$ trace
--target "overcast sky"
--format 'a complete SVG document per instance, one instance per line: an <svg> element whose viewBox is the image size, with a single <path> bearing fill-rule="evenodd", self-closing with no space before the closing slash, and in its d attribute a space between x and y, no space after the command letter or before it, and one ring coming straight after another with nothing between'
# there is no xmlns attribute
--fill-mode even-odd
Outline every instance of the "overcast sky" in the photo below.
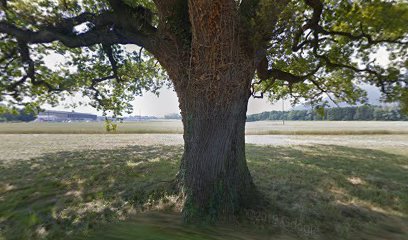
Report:
<svg viewBox="0 0 408 240"><path fill-rule="evenodd" d="M132 103L134 107L134 112L130 115L138 115L161 116L172 113L178 113L179 111L177 97L173 89L162 88L159 97L151 93L146 93L142 96L137 98ZM248 114L260 113L260 112L276 110L282 110L282 101L272 104L266 99L258 99L250 98L248 109ZM70 110L74 110L77 112L81 112L92 113L101 115L101 112L98 112L93 108L89 106L81 106L75 109L68 108L68 109L63 106L55 107L54 108L46 105L44 108L48 110L61 110L65 111ZM382 65L388 65L388 53L383 47L375 56L378 62ZM60 63L64 61L62 55L51 55L46 58L46 64L51 67L57 63ZM66 103L78 102L79 101L85 101L79 95L67 100ZM285 111L292 108L287 100L284 104ZM128 49L133 49L133 47Z"/></svg>
<svg viewBox="0 0 408 240"><path fill-rule="evenodd" d="M168 89L165 87L160 90L160 97L148 92L142 96L137 98L132 103L134 107L134 112L130 115L138 115L161 116L172 113L179 113L180 111L178 106L178 102L176 94L173 89ZM278 110L282 110L282 101L272 105L267 99L255 99L251 98L249 103L248 110L248 114L258 113L266 111ZM48 105L43 106L44 109L51 110L57 110L68 111L74 110L77 112L81 112L97 114L103 114L90 106L81 106L74 109L70 108L65 108L62 103L61 106L56 107L52 107ZM62 55L50 54L44 59L47 66L54 69L59 64L64 63L65 59ZM65 101L65 105L80 101L85 102L86 100L79 95L78 96L70 98ZM125 48L130 51L138 51L138 47L133 45L126 45ZM291 106L288 101L285 105L285 109Z"/></svg>
<svg viewBox="0 0 408 240"><path fill-rule="evenodd" d="M176 94L172 89L163 88L160 92L160 96L158 97L151 93L146 93L142 96L137 98L132 103L134 107L134 111L132 115L137 115L162 116L166 114L179 112L178 102ZM257 113L267 111L278 110L282 110L282 103L281 101L275 104L271 104L267 99L255 99L251 98L249 103L248 110L249 114ZM89 113L100 114L102 113L98 112L93 108L89 106L81 106L73 110L77 112L84 112ZM44 106L45 109L50 110L61 110L65 111L74 109L68 109L61 105L61 106L55 108L48 106ZM76 97L70 98L65 102L69 103L76 102L82 98L78 96ZM287 102L284 107L287 109L290 107L289 103Z"/></svg>

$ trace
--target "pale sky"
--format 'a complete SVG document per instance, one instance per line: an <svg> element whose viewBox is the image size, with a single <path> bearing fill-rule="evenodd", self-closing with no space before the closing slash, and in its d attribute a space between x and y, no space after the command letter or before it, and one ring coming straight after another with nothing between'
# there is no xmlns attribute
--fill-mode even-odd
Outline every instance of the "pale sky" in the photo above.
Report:
<svg viewBox="0 0 408 240"><path fill-rule="evenodd" d="M151 93L146 92L143 96L137 97L132 103L134 107L134 112L130 115L161 116L172 113L179 113L178 102L176 94L172 89L162 88L159 97ZM251 97L250 99L247 113L251 114L275 110L282 110L282 101L272 104L265 98L263 99L255 99ZM58 107L51 107L46 105L42 107L48 110L56 110L69 111L73 110L77 112L91 113L100 115L103 114L90 106L81 106L74 109L66 108L62 105ZM385 48L381 48L374 56L379 63L384 66L388 64L388 54ZM64 58L60 55L51 54L45 58L47 66L51 67L56 64L64 62ZM78 102L79 101L85 101L80 95L67 100L66 103ZM287 110L291 108L289 101L285 101L284 105L284 109ZM129 47L129 49L134 50L134 46Z"/></svg>
<svg viewBox="0 0 408 240"><path fill-rule="evenodd" d="M179 113L180 111L178 106L178 102L176 94L172 89L162 88L160 91L160 97L148 92L141 97L137 97L132 103L134 107L134 111L132 115L162 116L171 113ZM251 98L249 103L248 110L248 114L258 113L266 111L278 110L282 110L282 101L275 104L271 104L267 99L257 99ZM67 109L62 106L56 107L44 106L45 109L50 110L60 110L65 111L69 110L74 110L77 112L81 112L92 113L101 115L101 113L96 111L97 110L89 106L81 106L74 109ZM67 103L76 102L83 99L79 96L77 96L70 99L69 97L66 102ZM285 103L285 109L290 108L289 102Z"/></svg>
<svg viewBox="0 0 408 240"><path fill-rule="evenodd" d="M180 112L178 105L178 102L176 94L173 89L168 89L165 87L160 90L159 97L151 93L147 92L141 97L136 97L136 100L132 102L134 107L134 111L131 115L163 116L167 114ZM282 102L278 102L277 104L272 104L266 99L257 99L251 98L248 107L248 114L258 113L266 111L278 110L282 110ZM56 107L52 107L48 105L44 105L43 108L49 110L54 110L69 111L73 110L77 112L91 113L101 115L102 113L90 106L81 106L74 109L70 108L65 108L62 103L61 106ZM44 59L47 66L54 69L58 64L64 63L65 59L62 55L54 54L50 54ZM79 95L68 99L64 103L68 104L81 101L86 103L86 98L83 98ZM126 49L130 51L138 50L138 47L133 45L125 45ZM289 102L285 103L285 110L290 106ZM127 114L123 115L127 117Z"/></svg>

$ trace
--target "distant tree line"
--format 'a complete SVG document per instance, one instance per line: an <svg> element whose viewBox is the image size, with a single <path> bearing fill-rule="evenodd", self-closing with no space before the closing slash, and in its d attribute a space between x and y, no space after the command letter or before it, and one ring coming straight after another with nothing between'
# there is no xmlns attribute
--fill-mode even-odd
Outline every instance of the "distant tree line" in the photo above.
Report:
<svg viewBox="0 0 408 240"><path fill-rule="evenodd" d="M28 122L32 121L36 119L36 115L32 112L29 112L23 109L13 109L15 110L0 111L0 122Z"/></svg>
<svg viewBox="0 0 408 240"><path fill-rule="evenodd" d="M174 113L170 114L164 115L164 118L167 119L175 119L179 120L181 119L181 115L177 113Z"/></svg>
<svg viewBox="0 0 408 240"><path fill-rule="evenodd" d="M311 121L316 120L339 121L387 121L408 121L408 116L401 113L399 109L395 107L386 107L367 105L361 105L363 106L330 108L321 109L307 110L277 111L265 112L257 114L254 114L247 116L247 121L250 122L254 121L273 120L307 120Z"/></svg>

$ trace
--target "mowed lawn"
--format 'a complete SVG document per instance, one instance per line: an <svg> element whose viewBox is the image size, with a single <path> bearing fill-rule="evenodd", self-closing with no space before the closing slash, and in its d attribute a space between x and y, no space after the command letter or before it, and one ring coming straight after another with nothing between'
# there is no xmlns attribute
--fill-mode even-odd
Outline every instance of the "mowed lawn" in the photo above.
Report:
<svg viewBox="0 0 408 240"><path fill-rule="evenodd" d="M0 239L204 239L390 239L408 239L408 135L355 135L247 136L247 142L273 144L269 145L247 144L247 159L255 183L265 196L267 201L258 203L263 206L263 211L246 211L238 224L212 226L194 226L182 224L180 212L181 202L173 182L182 153L182 136L171 134L120 134L116 135L98 134L55 134L0 134ZM406 130L389 122L389 130L404 131ZM260 124L271 125L278 124L265 122Z"/></svg>

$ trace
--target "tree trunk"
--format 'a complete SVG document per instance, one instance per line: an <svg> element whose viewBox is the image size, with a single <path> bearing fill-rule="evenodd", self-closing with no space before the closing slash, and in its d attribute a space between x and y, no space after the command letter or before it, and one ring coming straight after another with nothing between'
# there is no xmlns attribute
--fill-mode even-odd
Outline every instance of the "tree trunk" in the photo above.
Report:
<svg viewBox="0 0 408 240"><path fill-rule="evenodd" d="M228 221L235 217L243 209L249 206L256 193L247 165L245 155L245 129L247 106L250 93L250 84L254 72L250 61L237 58L232 60L227 67L221 62L217 64L206 62L208 55L203 54L204 60L199 56L193 57L199 62L191 68L190 78L182 90L176 86L179 99L184 128L184 153L180 171L182 179L184 192L186 197L183 213L187 221L201 221L212 222L220 220Z"/></svg>
<svg viewBox="0 0 408 240"><path fill-rule="evenodd" d="M183 181L186 200L183 213L187 221L207 221L212 222L220 220L229 220L237 215L243 209L249 206L256 192L246 163L245 152L245 127L248 96L240 96L224 107L216 107L201 97L197 97L192 103L190 102L188 111L182 112L184 128L184 153L180 171Z"/></svg>
<svg viewBox="0 0 408 240"><path fill-rule="evenodd" d="M247 35L240 30L240 22L235 1L225 0L214 1L202 0L190 0L188 5L191 28L191 46L180 50L183 54L178 53L172 58L166 55L160 58L162 66L164 66L173 82L178 96L184 127L184 153L180 169L180 175L186 199L183 213L187 221L206 221L211 222L233 218L243 209L250 204L256 192L246 163L245 152L245 127L247 106L250 95L250 86L255 72L254 53L247 47L248 42Z"/></svg>

